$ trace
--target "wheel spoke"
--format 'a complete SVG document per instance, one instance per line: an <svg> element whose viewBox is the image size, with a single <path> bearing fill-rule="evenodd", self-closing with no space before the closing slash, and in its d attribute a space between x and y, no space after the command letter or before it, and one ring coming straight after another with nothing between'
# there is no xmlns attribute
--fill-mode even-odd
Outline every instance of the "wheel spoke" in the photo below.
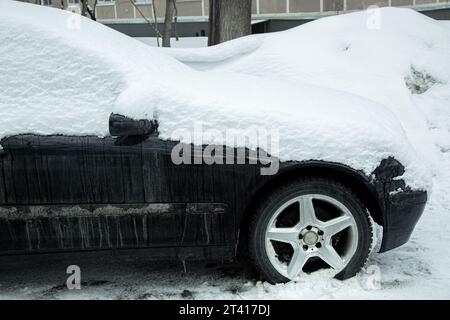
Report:
<svg viewBox="0 0 450 320"><path fill-rule="evenodd" d="M308 196L302 196L299 201L300 213L300 222L303 226L314 225L316 222L316 217L313 204L312 197Z"/></svg>
<svg viewBox="0 0 450 320"><path fill-rule="evenodd" d="M345 264L343 260L332 246L330 244L321 248L319 253L319 257L331 267L334 269L339 270L343 268L344 264Z"/></svg>
<svg viewBox="0 0 450 320"><path fill-rule="evenodd" d="M267 238L270 240L293 244L298 239L299 231L297 228L280 228L272 227L267 233Z"/></svg>
<svg viewBox="0 0 450 320"><path fill-rule="evenodd" d="M288 275L291 279L295 278L300 272L307 261L308 261L309 257L299 246L295 246L294 248L294 252L290 262L289 263L287 271Z"/></svg>
<svg viewBox="0 0 450 320"><path fill-rule="evenodd" d="M342 231L352 225L352 220L350 216L346 215L344 215L326 222L323 226L323 230L328 238Z"/></svg>

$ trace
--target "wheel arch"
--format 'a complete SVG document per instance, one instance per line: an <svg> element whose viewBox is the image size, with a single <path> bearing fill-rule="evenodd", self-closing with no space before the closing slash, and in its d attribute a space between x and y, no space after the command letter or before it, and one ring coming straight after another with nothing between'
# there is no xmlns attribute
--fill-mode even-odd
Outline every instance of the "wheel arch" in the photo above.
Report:
<svg viewBox="0 0 450 320"><path fill-rule="evenodd" d="M289 181L304 177L323 177L331 179L349 187L357 194L362 202L366 207L376 223L383 225L383 219L382 204L374 187L370 182L369 178L361 171L354 170L350 167L341 164L322 161L308 161L300 163L291 163L283 166L277 174L263 181L260 185L256 187L254 192L247 203L238 220L239 236L238 243L240 247L245 243L245 239L249 225L249 219L259 200L276 187Z"/></svg>

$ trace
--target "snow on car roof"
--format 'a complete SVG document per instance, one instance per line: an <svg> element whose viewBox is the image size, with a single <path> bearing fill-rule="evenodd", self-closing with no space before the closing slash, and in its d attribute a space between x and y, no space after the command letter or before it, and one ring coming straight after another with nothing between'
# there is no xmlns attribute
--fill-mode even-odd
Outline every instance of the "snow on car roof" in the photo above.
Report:
<svg viewBox="0 0 450 320"><path fill-rule="evenodd" d="M406 166L405 181L413 188L429 188L430 168L426 167L411 133L405 131L406 123L417 127L416 115L398 120L400 112L380 99L374 99L375 94L391 86L400 84L393 82L377 88L365 88L366 80L379 77L381 83L392 78L385 78L385 68L374 73L367 65L369 58L362 62L361 57L371 52L357 42L346 50L346 45L358 38L359 29L352 30L351 26L361 21L361 14L353 14L325 19L274 35L252 36L198 51L162 51L148 46L95 22L65 11L9 1L0 1L0 83L0 137L23 133L108 136L108 119L111 111L137 118L158 118L161 139L171 139L179 128L191 129L192 135L182 137L183 142L226 144L224 139L203 135L204 131L192 130L196 126L202 125L204 129L224 130L257 127L276 130L279 140L279 156L281 160L324 160L342 163L370 174L379 164L382 159L393 156ZM367 41L374 41L370 50L393 44L392 57L410 59L407 51L398 52L393 39L379 35ZM332 36L320 38L318 34L335 33L340 18L349 33L336 39ZM417 19L408 11L387 14L389 20L398 15L408 24L408 19ZM446 35L443 30L430 45L442 49ZM420 20L426 30L436 32L430 20ZM205 71L195 70L188 65L193 62L203 66ZM444 80L445 73L434 67L433 72ZM192 57L187 65L175 59L184 60L182 54ZM337 56L334 67L326 59L331 56ZM403 99L412 99L407 91L400 91ZM395 72L403 74L408 70L399 65ZM433 150L432 142L425 140L427 150ZM352 57L344 59L340 57L347 54ZM386 62L389 58L376 56ZM365 89L371 94L363 94ZM393 92L389 97L397 97Z"/></svg>

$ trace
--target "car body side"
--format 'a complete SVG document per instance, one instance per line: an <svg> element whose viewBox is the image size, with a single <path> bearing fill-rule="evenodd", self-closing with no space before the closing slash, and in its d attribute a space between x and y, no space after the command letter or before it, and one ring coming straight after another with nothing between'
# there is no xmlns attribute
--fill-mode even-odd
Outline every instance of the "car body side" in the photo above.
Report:
<svg viewBox="0 0 450 320"><path fill-rule="evenodd" d="M290 179L303 176L324 176L341 182L351 187L358 194L376 222L383 226L383 241L380 251L386 251L404 244L409 238L424 208L427 197L426 191L412 190L399 178L403 173L404 167L393 158L384 159L370 176L341 164L314 160L281 162L277 175L265 176L260 174L260 164L188 164L175 165L171 159L171 150L178 142L159 139L157 135L146 137L129 137L124 139L109 137L51 135L43 136L30 134L14 136L1 140L0 173L0 254L116 249L133 249L148 248L155 249L155 256L182 258L231 259L237 255L239 244L244 243L247 219L255 203L279 185Z"/></svg>

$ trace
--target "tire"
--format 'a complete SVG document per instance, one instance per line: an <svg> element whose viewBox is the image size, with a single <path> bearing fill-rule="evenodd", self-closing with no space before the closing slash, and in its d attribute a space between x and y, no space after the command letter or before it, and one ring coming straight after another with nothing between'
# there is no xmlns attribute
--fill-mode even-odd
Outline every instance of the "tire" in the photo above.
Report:
<svg viewBox="0 0 450 320"><path fill-rule="evenodd" d="M248 237L249 255L255 266L264 279L272 284L283 283L297 279L302 275L327 266L332 272L334 277L342 280L355 276L362 268L366 262L372 245L372 228L368 211L353 191L349 188L337 182L323 178L315 177L310 177L291 181L267 194L253 212L249 222ZM341 228L346 228L334 234L332 233Z"/></svg>

